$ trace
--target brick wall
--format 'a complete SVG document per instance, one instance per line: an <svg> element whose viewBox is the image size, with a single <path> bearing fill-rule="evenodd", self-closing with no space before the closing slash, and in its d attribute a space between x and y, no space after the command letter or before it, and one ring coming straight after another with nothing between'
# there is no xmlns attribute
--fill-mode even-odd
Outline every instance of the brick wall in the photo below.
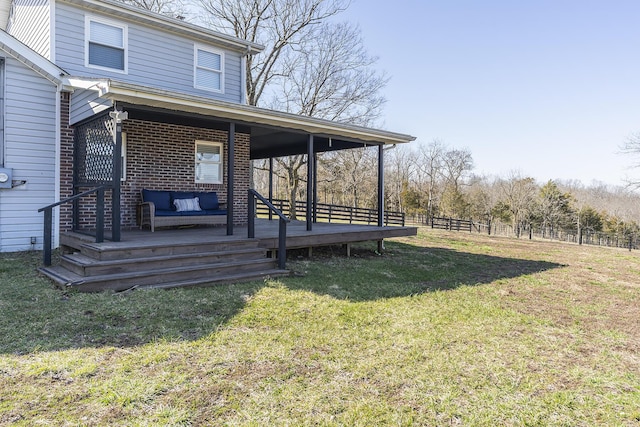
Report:
<svg viewBox="0 0 640 427"><path fill-rule="evenodd" d="M60 201L73 195L73 130L69 123L69 116L70 92L62 92L60 100L61 107L60 140L61 147L60 152ZM60 231L68 231L72 230L72 205L68 203L60 206Z"/></svg>
<svg viewBox="0 0 640 427"><path fill-rule="evenodd" d="M227 131L131 119L123 122L123 131L126 135L126 179L121 186L121 222L123 230L137 227L136 218L136 211L142 189L172 190L189 191L216 191L221 202L227 202L227 174L228 154ZM250 138L248 134L236 133L235 144L234 205L234 223L240 225L246 223L247 208L246 204L247 192L250 185L250 169L249 150ZM224 175L223 184L195 184L195 143L196 139L224 143ZM80 228L94 228L95 220L95 195L82 200L80 204ZM105 195L105 224L109 230L111 224L111 195L108 191ZM72 153L65 152L65 168L69 169L66 162L72 158ZM72 223L70 213L68 222Z"/></svg>

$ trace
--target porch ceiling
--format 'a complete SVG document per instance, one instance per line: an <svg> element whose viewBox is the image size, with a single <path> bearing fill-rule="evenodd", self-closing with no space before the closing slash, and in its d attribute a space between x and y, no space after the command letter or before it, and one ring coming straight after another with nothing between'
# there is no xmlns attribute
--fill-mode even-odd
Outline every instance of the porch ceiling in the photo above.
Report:
<svg viewBox="0 0 640 427"><path fill-rule="evenodd" d="M279 157L307 153L308 133L294 130L238 121L234 121L237 132L247 133L251 135L250 139L251 143L250 154L251 159L259 159L273 157ZM181 111L171 110L128 103L118 102L118 108L128 112L129 118L167 123L182 124L198 127L203 127L224 130L229 130L229 121L217 117ZM382 142L368 142L343 139L339 137L331 137L331 143L329 136L314 134L314 153L361 147L366 144L371 145L380 145Z"/></svg>
<svg viewBox="0 0 640 427"><path fill-rule="evenodd" d="M310 134L314 136L314 152L321 152L346 149L371 145L406 143L415 140L414 136L313 118L240 104L218 101L186 94L167 91L105 79L104 80L69 78L76 87L97 90L102 98L108 99L129 112L130 116L180 123L188 122L194 125L227 129L231 122L235 123L238 131L251 133L251 159L257 159L307 153L307 144Z"/></svg>

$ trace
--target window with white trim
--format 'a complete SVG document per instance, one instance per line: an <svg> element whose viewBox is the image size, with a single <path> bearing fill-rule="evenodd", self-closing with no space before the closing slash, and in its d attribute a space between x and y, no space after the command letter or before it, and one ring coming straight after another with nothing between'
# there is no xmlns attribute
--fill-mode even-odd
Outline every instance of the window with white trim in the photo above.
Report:
<svg viewBox="0 0 640 427"><path fill-rule="evenodd" d="M195 182L200 183L223 184L223 144L214 142L197 140L195 143Z"/></svg>
<svg viewBox="0 0 640 427"><path fill-rule="evenodd" d="M223 92L224 82L224 55L222 52L197 46L195 46L194 61L194 86L195 88L218 92Z"/></svg>
<svg viewBox="0 0 640 427"><path fill-rule="evenodd" d="M86 41L85 50L85 65L89 67L122 72L127 73L127 27L124 25L101 19L86 17L85 37Z"/></svg>

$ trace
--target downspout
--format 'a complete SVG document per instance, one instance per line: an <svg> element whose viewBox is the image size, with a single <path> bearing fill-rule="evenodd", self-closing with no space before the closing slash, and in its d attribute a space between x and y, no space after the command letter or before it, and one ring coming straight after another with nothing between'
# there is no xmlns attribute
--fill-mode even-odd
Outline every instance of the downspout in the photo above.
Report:
<svg viewBox="0 0 640 427"><path fill-rule="evenodd" d="M61 163L60 159L61 155L61 122L62 118L61 105L62 83L58 83L56 89L56 101L55 124L55 145L54 168L54 201L60 200L61 190ZM53 234L52 247L55 248L59 247L60 225L60 207L55 207L53 214ZM42 248L43 241L39 247Z"/></svg>
<svg viewBox="0 0 640 427"><path fill-rule="evenodd" d="M61 192L61 127L62 113L61 108L62 100L61 98L64 81L60 81L57 85L56 90L55 134L54 179L54 201L60 200ZM56 40L55 35L56 5L55 1L50 1L49 24L49 60L55 64L56 57L55 52L55 44ZM53 213L53 231L52 248L58 248L60 243L60 207L56 207ZM43 240L41 246L45 245Z"/></svg>
<svg viewBox="0 0 640 427"><path fill-rule="evenodd" d="M246 94L247 94L246 90L246 86L247 78L246 80L247 64L247 58L251 51L249 45L247 45L247 49L245 53L241 56L241 67L240 94L240 98L239 100L240 104L245 105L247 104Z"/></svg>

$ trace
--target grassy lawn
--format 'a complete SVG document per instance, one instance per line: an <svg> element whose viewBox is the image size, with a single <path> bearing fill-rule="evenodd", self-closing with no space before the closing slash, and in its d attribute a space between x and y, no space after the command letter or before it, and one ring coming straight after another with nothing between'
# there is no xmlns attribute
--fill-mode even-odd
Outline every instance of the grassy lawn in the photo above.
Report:
<svg viewBox="0 0 640 427"><path fill-rule="evenodd" d="M294 257L287 266L296 272L290 277L246 284L201 288L94 294L62 293L35 272L40 254L0 254L0 425L93 425L392 426L507 425L518 426L640 426L640 252L424 230L417 237L387 241L384 256L375 254L375 243L357 247L352 257L332 256L331 250L314 251L315 260Z"/></svg>

